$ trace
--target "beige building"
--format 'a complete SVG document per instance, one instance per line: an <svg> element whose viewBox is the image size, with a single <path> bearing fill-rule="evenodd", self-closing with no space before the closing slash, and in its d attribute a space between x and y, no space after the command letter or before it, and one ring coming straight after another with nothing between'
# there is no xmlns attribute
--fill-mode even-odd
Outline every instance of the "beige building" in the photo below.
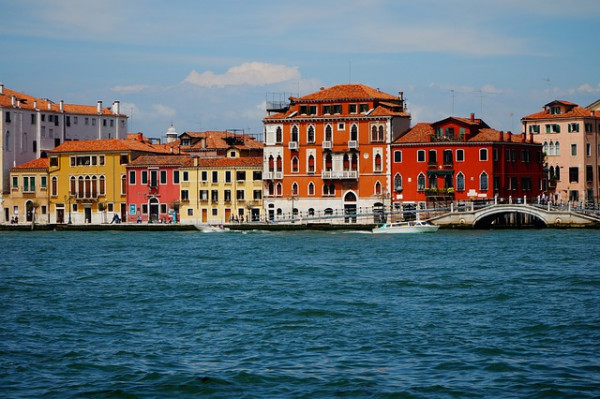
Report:
<svg viewBox="0 0 600 399"><path fill-rule="evenodd" d="M555 100L545 105L540 112L525 116L521 119L524 133L532 133L535 141L543 145L543 150L546 156L547 178L543 189L547 191L550 198L556 201L587 202L599 202L600 156L600 113L597 102L586 108L581 107L576 104L566 101Z"/></svg>
<svg viewBox="0 0 600 399"><path fill-rule="evenodd" d="M49 177L48 173L49 161L47 158L41 158L25 163L10 169L10 195L4 198L4 212L3 219L12 223L49 223L49 192L48 187Z"/></svg>

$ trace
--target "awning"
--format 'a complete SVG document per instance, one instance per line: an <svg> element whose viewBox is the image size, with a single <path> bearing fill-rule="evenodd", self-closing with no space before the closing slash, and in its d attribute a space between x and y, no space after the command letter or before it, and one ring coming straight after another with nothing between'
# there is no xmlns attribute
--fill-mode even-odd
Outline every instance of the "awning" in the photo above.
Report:
<svg viewBox="0 0 600 399"><path fill-rule="evenodd" d="M428 170L427 173L429 175L453 175L454 171L455 170Z"/></svg>

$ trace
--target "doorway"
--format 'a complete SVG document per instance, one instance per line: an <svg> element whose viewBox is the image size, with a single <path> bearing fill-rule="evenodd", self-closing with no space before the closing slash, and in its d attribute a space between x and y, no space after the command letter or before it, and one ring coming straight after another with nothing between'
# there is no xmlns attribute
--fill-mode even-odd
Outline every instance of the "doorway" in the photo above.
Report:
<svg viewBox="0 0 600 399"><path fill-rule="evenodd" d="M157 222L159 219L159 202L157 198L151 198L149 202L149 217L152 223L153 222Z"/></svg>

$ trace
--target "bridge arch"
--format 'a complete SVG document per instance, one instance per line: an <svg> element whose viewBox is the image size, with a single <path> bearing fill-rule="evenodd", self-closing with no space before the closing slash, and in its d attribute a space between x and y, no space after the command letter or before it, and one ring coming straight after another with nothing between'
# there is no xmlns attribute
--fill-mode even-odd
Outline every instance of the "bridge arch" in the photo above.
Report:
<svg viewBox="0 0 600 399"><path fill-rule="evenodd" d="M528 224L539 228L548 227L549 223L544 212L528 206L499 206L497 205L482 209L476 213L472 225L476 228L480 228L491 227L501 221L503 215L516 215L516 219L514 222L517 224L521 224L522 218L521 220L522 215L529 215L532 219Z"/></svg>

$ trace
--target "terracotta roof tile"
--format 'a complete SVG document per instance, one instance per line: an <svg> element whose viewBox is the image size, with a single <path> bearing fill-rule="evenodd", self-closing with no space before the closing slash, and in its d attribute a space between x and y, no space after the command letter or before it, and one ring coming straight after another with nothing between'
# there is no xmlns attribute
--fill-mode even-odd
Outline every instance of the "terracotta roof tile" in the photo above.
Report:
<svg viewBox="0 0 600 399"><path fill-rule="evenodd" d="M100 152L123 151L133 151L155 153L169 153L169 149L163 145L154 145L130 139L102 139L98 140L67 141L50 151L52 153L80 152Z"/></svg>
<svg viewBox="0 0 600 399"><path fill-rule="evenodd" d="M552 114L547 110L525 116L521 119L564 119L582 117L588 117L592 116L591 111L585 108L577 106L576 104L572 104L575 106L572 109L564 113L558 114ZM553 104L557 102L553 102L548 104ZM563 101L559 103L564 103Z"/></svg>
<svg viewBox="0 0 600 399"><path fill-rule="evenodd" d="M36 169L41 170L48 169L49 165L49 161L48 158L39 158L34 160L26 162L20 165L14 166L16 167L11 168L11 170L26 170L24 169L32 170Z"/></svg>
<svg viewBox="0 0 600 399"><path fill-rule="evenodd" d="M193 166L193 158L189 156L185 155L142 155L137 158L129 163L128 166L138 167L145 166Z"/></svg>
<svg viewBox="0 0 600 399"><path fill-rule="evenodd" d="M262 167L263 163L263 157L247 157L231 158L219 157L217 158L197 158L199 167Z"/></svg>
<svg viewBox="0 0 600 399"><path fill-rule="evenodd" d="M312 93L302 97L292 98L294 102L315 101L350 100L366 100L370 99L389 100L398 100L398 97L380 91L362 84L340 84L328 88L324 88L319 91Z"/></svg>
<svg viewBox="0 0 600 399"><path fill-rule="evenodd" d="M184 132L180 137L187 135L196 141L193 145L186 148L182 146L182 150L197 151L221 149L221 150L233 147L240 149L260 149L264 147L264 143L257 140L252 136L223 131L207 131L203 132ZM240 140L231 144L227 143L227 138L236 138ZM204 139L204 144L202 144L201 139ZM180 144L179 140L176 145Z"/></svg>
<svg viewBox="0 0 600 399"><path fill-rule="evenodd" d="M418 123L405 134L398 138L394 143L417 143L428 142L430 137L434 132L433 127L428 123Z"/></svg>

